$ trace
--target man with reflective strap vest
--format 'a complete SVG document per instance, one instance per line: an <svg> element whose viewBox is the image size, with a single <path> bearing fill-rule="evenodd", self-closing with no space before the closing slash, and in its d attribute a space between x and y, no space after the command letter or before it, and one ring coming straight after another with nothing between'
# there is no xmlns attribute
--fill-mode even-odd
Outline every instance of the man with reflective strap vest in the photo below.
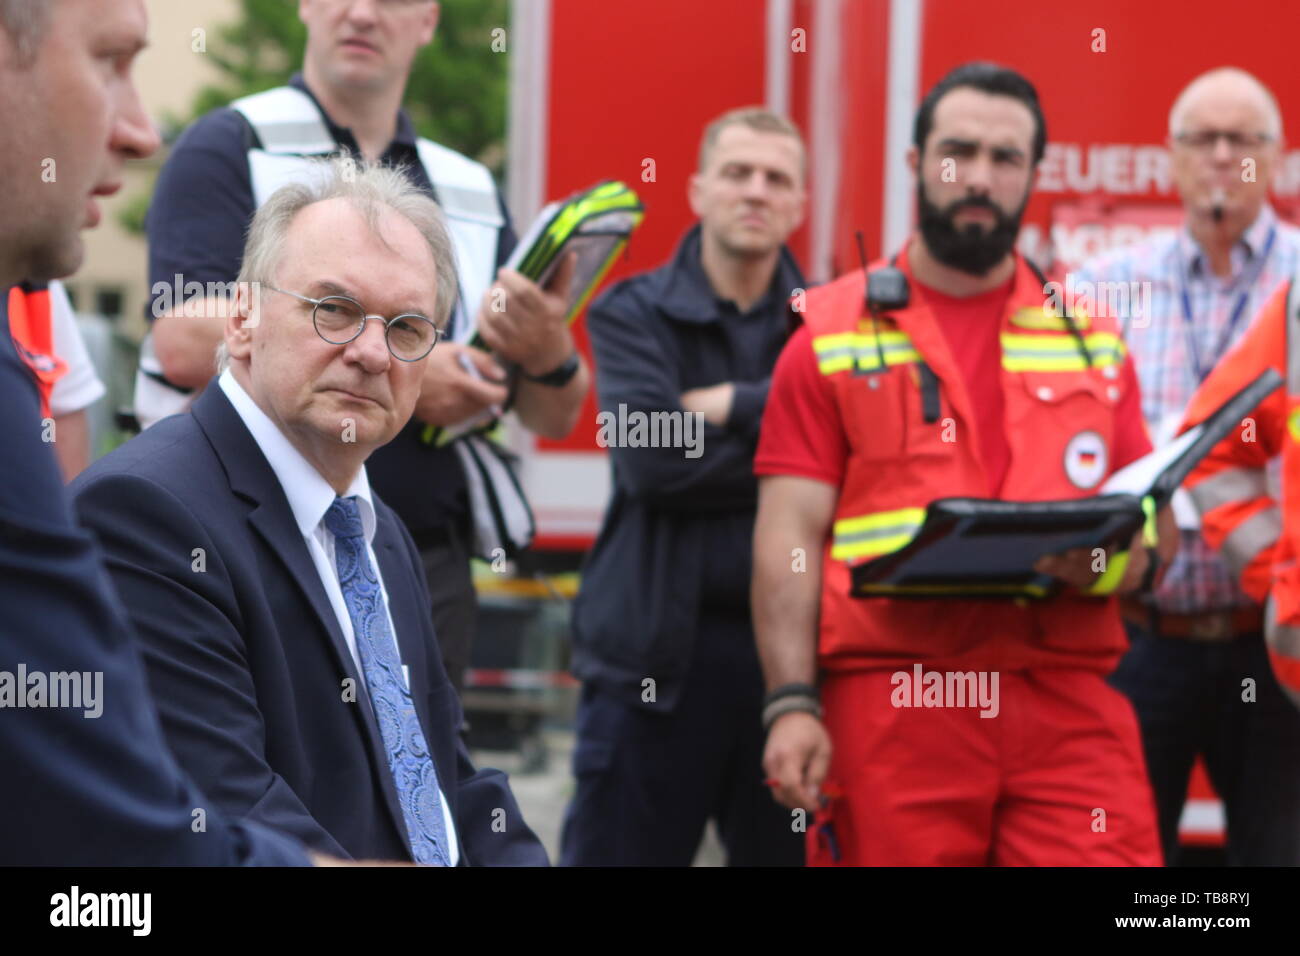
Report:
<svg viewBox="0 0 1300 956"><path fill-rule="evenodd" d="M1086 550L1042 558L1037 569L1070 585L1051 601L850 598L850 565L902 548L918 530L929 501L955 495L1025 501L1077 498L1095 494L1107 475L1149 451L1133 370L1113 323L1045 308L1045 280L1012 249L1046 135L1033 85L1005 67L978 63L957 68L925 97L917 116L910 162L918 177L919 231L894 261L910 286L910 304L867 313L861 270L809 293L802 326L777 364L755 466L762 481L754 547L753 613L767 684L765 767L776 797L796 814L815 812L807 828L809 861L816 864L1160 864L1154 809L1133 708L1106 680L1126 641L1113 594L1149 584L1152 556L1139 531L1128 549L1097 560Z"/></svg>
<svg viewBox="0 0 1300 956"><path fill-rule="evenodd" d="M150 262L152 345L143 347L135 401L142 423L183 410L214 375L214 352L221 339L250 220L274 189L307 175L311 159L340 150L352 158L398 168L441 204L456 245L460 296L444 340L425 362L424 385L410 424L366 463L375 488L411 531L423 559L432 601L431 612L448 673L460 693L478 618L470 557L493 555L480 530L500 514L526 519L530 514L512 475L479 437L435 447L425 429L456 426L506 402L512 396L501 360L518 367L512 404L521 425L543 438L563 439L577 422L590 378L567 323L567 291L573 265L564 263L544 289L504 266L517 241L503 202L487 167L417 134L411 116L401 105L416 57L435 35L442 10L433 0L394 3L300 0L298 11L307 33L302 70L287 85L243 98L202 117L178 139L160 173L146 222ZM516 519L509 547L528 537ZM492 352L469 344L477 330Z"/></svg>
<svg viewBox="0 0 1300 956"><path fill-rule="evenodd" d="M1221 397L1229 397L1269 366L1286 376L1286 386L1275 391L1196 467L1186 484L1201 514L1204 540L1221 551L1245 593L1265 606L1265 639L1274 674L1293 702L1300 706L1300 569L1297 565L1300 513L1294 498L1277 501L1269 487L1265 469L1271 459L1282 455L1282 486L1295 488L1300 481L1300 287L1294 277L1272 295L1236 348L1213 371L1191 401L1184 427L1191 427L1208 417Z"/></svg>

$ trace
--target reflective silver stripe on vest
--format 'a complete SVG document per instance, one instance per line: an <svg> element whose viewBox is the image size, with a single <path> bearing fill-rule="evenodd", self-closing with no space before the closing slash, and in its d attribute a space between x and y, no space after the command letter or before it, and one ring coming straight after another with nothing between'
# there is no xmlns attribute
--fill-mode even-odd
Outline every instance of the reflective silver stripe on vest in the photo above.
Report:
<svg viewBox="0 0 1300 956"><path fill-rule="evenodd" d="M1264 637L1267 646L1272 653L1291 660L1300 660L1300 627L1278 623L1274 600L1270 597L1266 604ZM1291 700L1293 704L1300 708L1300 688L1288 684L1284 681L1278 681Z"/></svg>
<svg viewBox="0 0 1300 956"><path fill-rule="evenodd" d="M454 339L462 344L470 341L475 333L478 308L495 275L499 232L504 224L497 198L495 183L486 167L428 139L421 138L416 144L422 165L433 184L454 240L460 293L457 301Z"/></svg>
<svg viewBox="0 0 1300 956"><path fill-rule="evenodd" d="M263 146L268 152L300 154L318 152L320 143L320 124L312 123L275 123L261 126L258 133Z"/></svg>
<svg viewBox="0 0 1300 956"><path fill-rule="evenodd" d="M1288 657L1300 659L1300 627L1278 624L1273 600L1270 598L1267 605L1266 626L1266 632L1269 646L1276 652Z"/></svg>
<svg viewBox="0 0 1300 956"><path fill-rule="evenodd" d="M1197 484L1191 491L1192 498L1202 514L1229 502L1238 502L1268 495L1267 476L1263 469L1234 468L1217 473Z"/></svg>
<svg viewBox="0 0 1300 956"><path fill-rule="evenodd" d="M1289 396L1300 395L1300 283L1293 277L1289 283L1286 305L1287 391Z"/></svg>
<svg viewBox="0 0 1300 956"><path fill-rule="evenodd" d="M265 151L273 154L298 156L307 155L322 155L335 152L337 148L319 111L308 95L292 87L281 87L235 100L230 106L242 114L255 129Z"/></svg>
<svg viewBox="0 0 1300 956"><path fill-rule="evenodd" d="M1226 538L1222 547L1222 553L1234 576L1238 577L1259 553L1277 541L1282 528L1281 513L1277 507L1271 507L1257 513L1235 528Z"/></svg>
<svg viewBox="0 0 1300 956"><path fill-rule="evenodd" d="M471 216L494 228L499 228L503 223L495 189L488 191L448 185L437 185L440 204L446 209L453 210L467 218Z"/></svg>

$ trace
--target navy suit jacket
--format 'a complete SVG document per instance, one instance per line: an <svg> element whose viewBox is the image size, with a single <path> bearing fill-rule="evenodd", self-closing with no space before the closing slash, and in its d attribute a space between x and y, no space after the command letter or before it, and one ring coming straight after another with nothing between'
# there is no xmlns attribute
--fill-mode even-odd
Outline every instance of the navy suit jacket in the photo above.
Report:
<svg viewBox="0 0 1300 956"><path fill-rule="evenodd" d="M7 290L0 286L0 670L15 676L21 663L29 673L89 672L102 674L101 715L94 718L75 708L0 708L0 865L30 864L71 866L226 864L307 865L307 858L295 841L253 825L231 822L220 813L194 814L212 804L180 770L167 747L147 689L144 668L120 605L116 602L90 536L74 526L50 444L42 441L43 426L34 381L13 350L5 310Z"/></svg>
<svg viewBox="0 0 1300 956"><path fill-rule="evenodd" d="M371 706L316 569L277 477L223 391L213 383L187 413L164 420L93 465L72 484L79 517L101 540L111 577L142 640L149 680L168 740L182 765L222 810L274 827L321 851L354 858L411 859L403 817ZM393 512L376 497L377 529L373 542L412 695L456 828L462 863L469 865L546 865L546 852L523 820L503 773L474 769L458 733L462 718L459 702L443 668L432 628L429 598L418 551Z"/></svg>

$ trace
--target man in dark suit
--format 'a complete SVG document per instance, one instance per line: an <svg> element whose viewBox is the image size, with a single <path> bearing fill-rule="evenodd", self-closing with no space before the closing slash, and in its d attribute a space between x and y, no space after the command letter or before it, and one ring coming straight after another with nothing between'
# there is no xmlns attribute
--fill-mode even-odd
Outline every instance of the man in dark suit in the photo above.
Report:
<svg viewBox="0 0 1300 956"><path fill-rule="evenodd" d="M285 187L268 199L253 221L218 363L223 371L188 413L164 420L90 468L73 486L80 518L102 539L112 577L142 639L149 676L170 744L183 764L222 809L275 827L328 854L441 864L546 864L545 850L523 821L502 773L475 770L456 732L462 715L437 651L418 551L396 516L370 491L364 459L406 425L419 394L423 364L449 314L456 291L452 248L438 207L393 170L337 162L320 166L310 183Z"/></svg>
<svg viewBox="0 0 1300 956"><path fill-rule="evenodd" d="M84 257L79 231L99 218L92 197L115 191L125 159L151 154L159 143L130 82L130 65L145 39L147 21L142 0L0 0L0 180L6 187L0 210L0 598L0 858L0 865L307 864L307 858L296 842L255 825L231 822L187 779L168 752L133 640L89 537L73 525L51 446L43 440L36 384L11 347L4 290L23 279L48 279L72 273ZM55 686L80 691L70 700L49 696Z"/></svg>

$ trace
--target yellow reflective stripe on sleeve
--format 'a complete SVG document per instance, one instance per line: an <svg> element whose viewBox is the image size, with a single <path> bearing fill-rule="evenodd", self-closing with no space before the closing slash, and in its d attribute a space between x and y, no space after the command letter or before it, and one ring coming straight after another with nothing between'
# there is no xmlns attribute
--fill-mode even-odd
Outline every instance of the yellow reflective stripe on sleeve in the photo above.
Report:
<svg viewBox="0 0 1300 956"><path fill-rule="evenodd" d="M814 352L817 358L819 370L824 374L829 375L838 372L852 369L855 358L855 333L840 333L814 337L812 343Z"/></svg>
<svg viewBox="0 0 1300 956"><path fill-rule="evenodd" d="M1004 370L1016 372L1029 371L1062 371L1085 370L1088 365L1075 337L1068 334L1028 335L1004 332L1001 337ZM1126 349L1120 336L1107 332L1094 332L1083 337L1094 367L1103 367L1121 364L1126 356Z"/></svg>
<svg viewBox="0 0 1300 956"><path fill-rule="evenodd" d="M1048 300L1040 307L1029 307L1020 309L1013 313L1010 319L1011 324L1017 327L1034 330L1055 331L1069 333L1069 327L1063 316L1056 313ZM1090 325L1090 321L1087 315L1080 311L1073 314L1076 327L1085 332Z"/></svg>
<svg viewBox="0 0 1300 956"><path fill-rule="evenodd" d="M1157 516L1155 499L1150 494L1142 498L1142 505L1145 517L1143 528L1143 543L1145 547L1154 548L1159 544L1159 538Z"/></svg>
<svg viewBox="0 0 1300 956"><path fill-rule="evenodd" d="M858 558L872 557L898 550L908 544L920 529L925 519L925 508L907 508L839 520L834 523L833 532L832 558L836 560L850 560Z"/></svg>
<svg viewBox="0 0 1300 956"><path fill-rule="evenodd" d="M920 362L920 356L905 333L893 330L882 330L878 337L870 332L856 332L840 333L818 336L813 339L813 346L818 362L819 370L824 374L829 375L844 371L859 370L873 370L881 367L880 359L882 352L887 366Z"/></svg>

